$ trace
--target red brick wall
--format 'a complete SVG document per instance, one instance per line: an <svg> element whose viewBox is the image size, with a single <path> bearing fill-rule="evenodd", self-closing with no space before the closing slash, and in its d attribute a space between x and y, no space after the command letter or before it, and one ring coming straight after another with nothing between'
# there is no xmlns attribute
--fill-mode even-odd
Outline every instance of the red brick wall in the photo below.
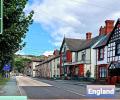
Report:
<svg viewBox="0 0 120 100"><path fill-rule="evenodd" d="M103 27L101 26L99 30L99 35L104 34L106 35L110 33L110 31L111 33L114 27L114 20L106 20L105 22L105 26Z"/></svg>
<svg viewBox="0 0 120 100"><path fill-rule="evenodd" d="M114 26L114 20L107 20L105 21L106 25L106 29L105 32L106 34L111 32L113 30Z"/></svg>
<svg viewBox="0 0 120 100"><path fill-rule="evenodd" d="M79 66L78 64L79 70L78 76L84 76L84 64L80 64Z"/></svg>
<svg viewBox="0 0 120 100"><path fill-rule="evenodd" d="M60 70L60 77L62 73L62 53L60 53L60 68L59 66Z"/></svg>
<svg viewBox="0 0 120 100"><path fill-rule="evenodd" d="M67 62L71 62L72 60L72 52L69 50L67 50L66 53L66 58Z"/></svg>
<svg viewBox="0 0 120 100"><path fill-rule="evenodd" d="M92 34L93 33L89 32L87 33L86 34L86 40L91 40L92 36Z"/></svg>

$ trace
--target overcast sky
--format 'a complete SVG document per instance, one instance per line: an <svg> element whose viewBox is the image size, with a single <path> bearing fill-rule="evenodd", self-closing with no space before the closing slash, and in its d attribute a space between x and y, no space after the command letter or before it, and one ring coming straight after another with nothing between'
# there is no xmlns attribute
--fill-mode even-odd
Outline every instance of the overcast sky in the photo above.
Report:
<svg viewBox="0 0 120 100"><path fill-rule="evenodd" d="M93 37L97 35L100 27L102 24L104 27L104 22L106 19L110 19L117 20L120 16L120 0L29 0L29 2L26 7L25 10L26 13L31 12L29 11L34 10L35 13L33 18L34 20L34 22L32 26L30 26L30 30L25 40L27 43L26 47L21 51L18 53L28 54L32 54L39 55L44 54L46 55L51 54L54 49L57 48L59 49L60 46L64 36L66 37L77 38L85 38L85 36L86 32L90 32L94 33L92 35Z"/></svg>

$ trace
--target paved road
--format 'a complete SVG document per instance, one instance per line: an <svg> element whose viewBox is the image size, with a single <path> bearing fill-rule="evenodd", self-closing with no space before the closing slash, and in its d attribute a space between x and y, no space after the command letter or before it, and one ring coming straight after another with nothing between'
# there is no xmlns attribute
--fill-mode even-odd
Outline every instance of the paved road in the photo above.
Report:
<svg viewBox="0 0 120 100"><path fill-rule="evenodd" d="M67 88L64 88L65 84L63 84L61 82L59 85L58 83L60 82L52 81L44 80L40 80L32 79L28 77L16 77L19 87L20 90L22 95L27 95L28 97L28 99L76 99L83 98L86 96L81 92L73 91L76 89L73 87L72 89ZM62 88L60 87L61 85L62 84L63 88L62 86ZM77 90L80 88L76 88ZM72 90L73 88L75 89L73 90ZM84 88L83 86L82 88Z"/></svg>
<svg viewBox="0 0 120 100"><path fill-rule="evenodd" d="M34 78L24 77L18 77L16 78L22 95L26 95L29 97L27 98L32 100L39 99L77 99L86 98L86 85L91 83L87 82L89 83L86 83L80 82L60 80L54 80L56 81L41 79ZM120 94L120 92L118 92L118 98Z"/></svg>

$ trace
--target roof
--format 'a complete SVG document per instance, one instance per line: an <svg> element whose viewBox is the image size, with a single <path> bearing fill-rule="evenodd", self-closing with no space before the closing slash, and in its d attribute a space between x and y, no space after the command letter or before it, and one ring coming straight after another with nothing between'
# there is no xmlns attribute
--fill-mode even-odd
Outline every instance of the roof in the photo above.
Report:
<svg viewBox="0 0 120 100"><path fill-rule="evenodd" d="M120 68L120 62L111 62L109 66L109 70L110 69Z"/></svg>
<svg viewBox="0 0 120 100"><path fill-rule="evenodd" d="M92 40L80 39L66 38L64 38L62 45L60 49L60 53L62 49L64 43L66 43L68 47L70 50L71 51L79 51L92 47L96 42L100 40L103 36L101 35L102 36L97 36L91 39Z"/></svg>
<svg viewBox="0 0 120 100"><path fill-rule="evenodd" d="M119 18L113 30L110 34L104 36L102 40L96 45L95 49L98 48L102 47L107 45L113 34L117 26L120 22L120 20Z"/></svg>
<svg viewBox="0 0 120 100"><path fill-rule="evenodd" d="M45 60L35 59L30 60L33 62L41 62Z"/></svg>
<svg viewBox="0 0 120 100"><path fill-rule="evenodd" d="M60 57L60 55L56 55L58 56L55 56L49 59L44 61L37 65L38 66L46 63L47 62L48 62L59 57Z"/></svg>
<svg viewBox="0 0 120 100"><path fill-rule="evenodd" d="M66 41L67 45L71 51L78 51L79 50L81 46L86 40L82 39L75 39L69 38L65 38L65 43Z"/></svg>
<svg viewBox="0 0 120 100"><path fill-rule="evenodd" d="M97 36L88 41L87 40L80 46L79 51L90 48L91 47L96 43L102 38L103 38L103 35L99 35L101 36Z"/></svg>
<svg viewBox="0 0 120 100"><path fill-rule="evenodd" d="M102 47L106 45L109 38L110 34L108 35L103 35L103 36L100 42L96 45L94 49L96 49Z"/></svg>
<svg viewBox="0 0 120 100"><path fill-rule="evenodd" d="M114 33L115 29L119 26L117 25L120 24L120 18L119 18L116 23L115 26L108 39L106 45L108 44L111 38Z"/></svg>

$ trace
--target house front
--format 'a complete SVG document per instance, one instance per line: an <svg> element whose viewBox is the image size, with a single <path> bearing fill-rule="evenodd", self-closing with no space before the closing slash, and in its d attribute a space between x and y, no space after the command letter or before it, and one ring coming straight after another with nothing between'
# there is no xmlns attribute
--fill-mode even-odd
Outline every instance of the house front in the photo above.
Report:
<svg viewBox="0 0 120 100"><path fill-rule="evenodd" d="M60 68L59 70L60 60L59 51L57 50L55 50L52 56L48 57L48 59L36 66L37 74L38 77L45 78L49 78L47 79L52 78L60 78Z"/></svg>
<svg viewBox="0 0 120 100"><path fill-rule="evenodd" d="M108 51L106 50L108 49L107 42L114 27L114 20L107 20L105 21L105 25L103 28L102 25L99 31L99 35L103 35L103 37L100 42L96 45L95 50L96 48L96 53L97 57L96 62L96 68L97 66L96 71L96 76L97 80L101 80L106 81L106 80L108 76L108 70L109 64L107 60Z"/></svg>
<svg viewBox="0 0 120 100"><path fill-rule="evenodd" d="M95 70L96 58L96 54L94 49L93 49L101 38L102 38L102 36L98 36L93 38L91 37L92 33L88 32L87 34L86 32L86 39L80 39L64 38L64 39L61 46L60 51L61 58L60 59L60 72L61 78L64 77L66 79L78 79L83 77L87 77L87 74L89 71L91 79L92 78L95 78Z"/></svg>
<svg viewBox="0 0 120 100"><path fill-rule="evenodd" d="M101 42L94 48L96 48L97 58L97 79L100 80L105 80L109 83L107 84L113 84L120 83L120 19L119 18L115 25L114 27L114 21L112 20L108 20L106 21L106 25L108 25L108 28L106 29L106 33L104 32L105 35Z"/></svg>
<svg viewBox="0 0 120 100"><path fill-rule="evenodd" d="M33 77L36 77L37 73L36 69L36 65L40 64L42 61L43 60L37 60L35 59L30 62L28 64L25 68L25 71L24 71L26 75Z"/></svg>
<svg viewBox="0 0 120 100"><path fill-rule="evenodd" d="M120 19L118 19L114 28L110 35L110 36L107 42L107 62L109 63L108 72L108 83L113 84L120 83Z"/></svg>

